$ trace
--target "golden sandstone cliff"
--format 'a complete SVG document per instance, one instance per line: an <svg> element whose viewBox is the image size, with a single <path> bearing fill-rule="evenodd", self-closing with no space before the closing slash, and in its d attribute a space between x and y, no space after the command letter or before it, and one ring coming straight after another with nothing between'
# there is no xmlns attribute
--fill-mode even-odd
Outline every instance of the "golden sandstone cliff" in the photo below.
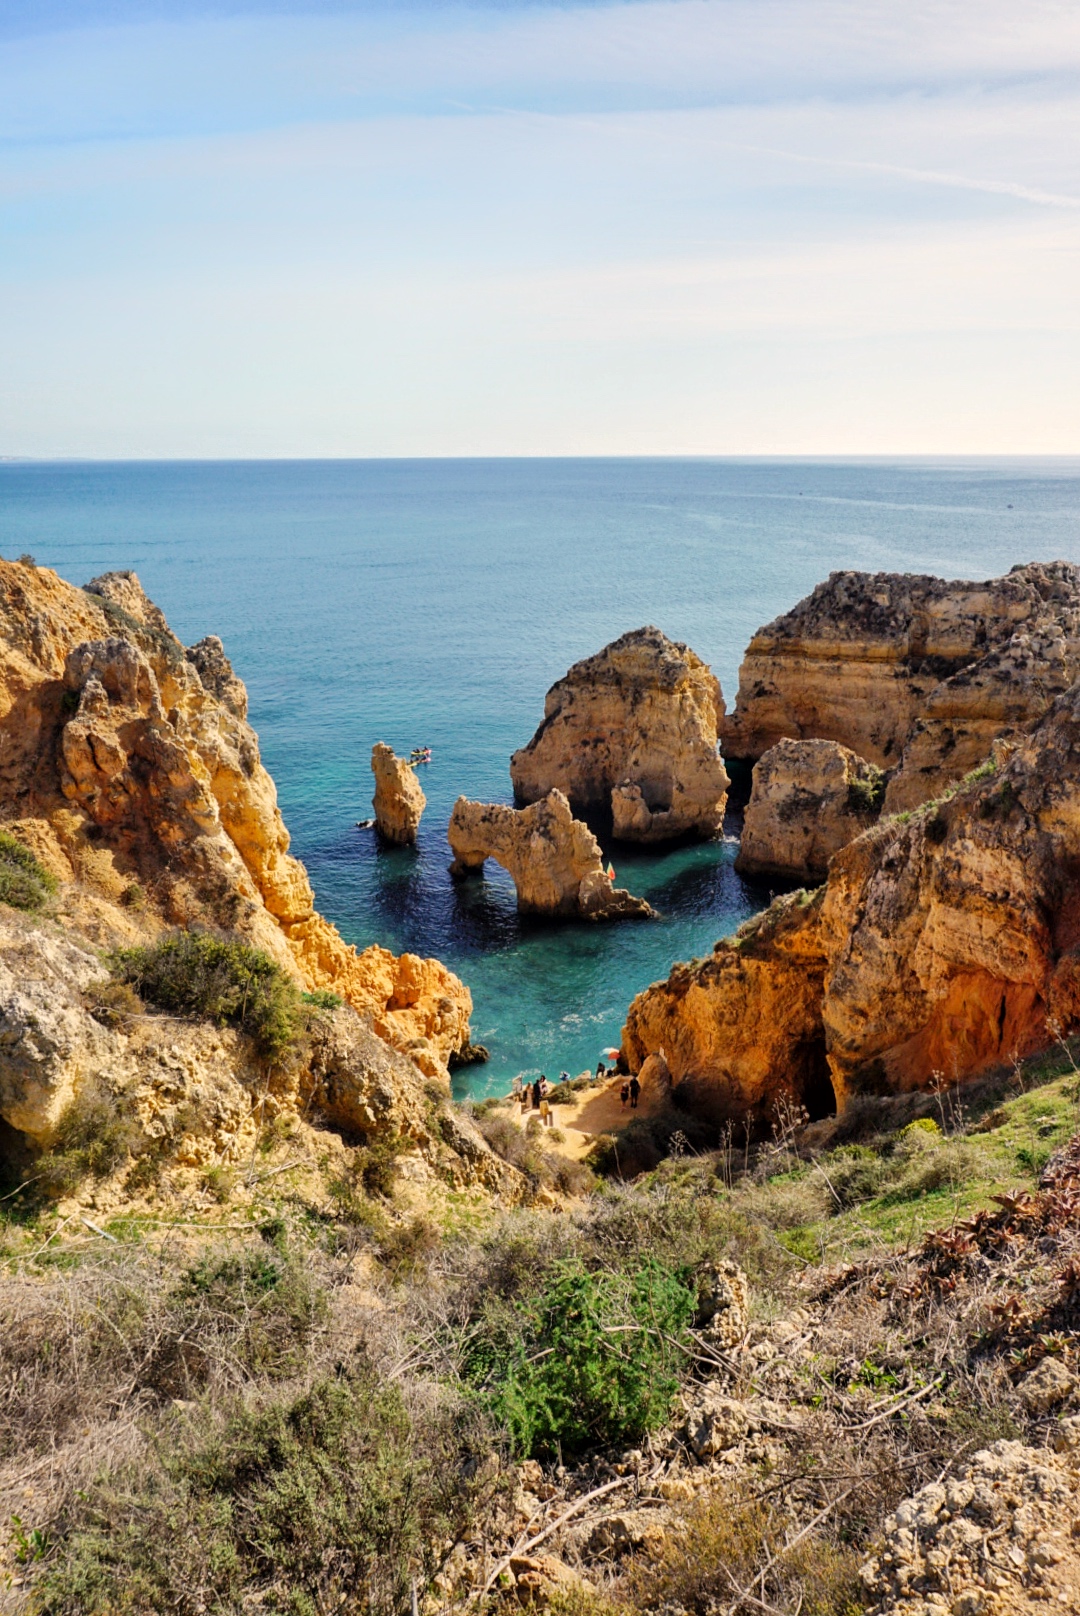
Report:
<svg viewBox="0 0 1080 1616"><path fill-rule="evenodd" d="M705 664L685 645L672 641L652 626L623 635L592 657L575 664L547 693L544 720L530 742L511 758L511 776L517 801L534 804L555 788L564 794L575 812L612 812L616 837L646 843L689 835L712 837L721 827L729 782L717 749L717 731L725 713L719 683Z"/></svg>
<svg viewBox="0 0 1080 1616"><path fill-rule="evenodd" d="M457 880L481 871L486 858L492 858L510 873L515 885L519 911L536 915L572 917L591 920L650 917L653 912L648 902L612 885L605 871L600 846L588 826L573 818L566 796L556 790L525 809L473 802L461 796L454 806L447 835L454 858L451 873Z"/></svg>
<svg viewBox="0 0 1080 1616"><path fill-rule="evenodd" d="M415 843L426 800L414 770L406 760L396 756L391 747L377 742L372 751L371 765L375 780L375 791L372 801L378 832L391 843L406 845Z"/></svg>
<svg viewBox="0 0 1080 1616"><path fill-rule="evenodd" d="M660 1048L687 1100L717 1115L767 1115L785 1092L818 1116L857 1095L897 1092L960 1080L1044 1046L1080 1025L1080 694L1079 683L1061 696L1031 734L1017 743L998 743L991 758L959 787L913 813L886 818L834 856L824 888L784 896L701 963L676 966L667 981L646 989L631 1005L623 1035L623 1051L632 1070Z"/></svg>
<svg viewBox="0 0 1080 1616"><path fill-rule="evenodd" d="M320 1024L327 1074L343 1064L353 1076L323 1083L324 1109L339 1114L382 1104L397 1086L397 1109L419 1108L424 1076L446 1080L448 1059L468 1043L471 998L462 982L438 962L374 947L357 953L317 911L305 869L291 854L273 783L260 762L256 736L246 722L246 694L215 637L185 651L131 573L105 575L82 591L31 564L0 562L0 811L3 829L28 848L59 881L55 916L34 924L5 910L0 956L0 1119L32 1142L43 1143L71 1096L97 1075L136 1069L141 1031L102 1028L78 1001L91 977L104 975L95 950L150 939L170 927L200 926L227 931L260 947L305 989L330 989L349 1006ZM153 1052L170 1070L205 1066L199 1040L220 1048L239 1035L176 1025ZM228 1104L249 1107L242 1083ZM307 1101L321 1081L310 1068Z"/></svg>
<svg viewBox="0 0 1080 1616"><path fill-rule="evenodd" d="M751 797L747 804L735 867L741 874L797 880L824 880L831 856L876 821L885 787L884 772L836 742L824 740L784 740L768 750L754 768Z"/></svg>

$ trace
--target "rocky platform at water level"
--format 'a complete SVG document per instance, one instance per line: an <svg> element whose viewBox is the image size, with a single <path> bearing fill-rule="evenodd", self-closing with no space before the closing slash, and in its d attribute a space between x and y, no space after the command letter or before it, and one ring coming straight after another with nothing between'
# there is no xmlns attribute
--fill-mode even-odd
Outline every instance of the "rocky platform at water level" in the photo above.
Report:
<svg viewBox="0 0 1080 1616"><path fill-rule="evenodd" d="M621 1046L632 1070L660 1047L690 1103L717 1115L767 1114L784 1093L819 1113L854 1097L930 1087L940 1074L954 1082L1039 1049L1080 1023L1080 692L1080 683L1061 696L1031 735L1008 747L946 799L882 822L832 857L827 883L814 894L789 894L716 948L709 959L675 967L668 979L638 994L628 1013Z"/></svg>
<svg viewBox="0 0 1080 1616"><path fill-rule="evenodd" d="M614 888L605 871L599 844L587 825L575 819L565 796L555 789L544 798L524 809L474 802L460 796L451 815L447 836L455 858L450 871L458 879L479 873L486 859L492 858L510 873L515 885L519 911L533 915L601 920L652 917L651 905L623 889Z"/></svg>
<svg viewBox="0 0 1080 1616"><path fill-rule="evenodd" d="M415 843L426 800L414 770L406 760L396 756L390 746L380 742L373 747L371 765L376 784L372 801L378 832L388 841L402 845Z"/></svg>
<svg viewBox="0 0 1080 1616"><path fill-rule="evenodd" d="M719 683L706 664L686 645L672 641L652 626L624 634L594 656L575 664L547 693L544 719L530 743L511 757L511 776L517 800L528 805L561 790L575 812L612 812L617 837L647 843L686 836L714 837L721 827L729 781L717 748L717 730L725 712Z"/></svg>

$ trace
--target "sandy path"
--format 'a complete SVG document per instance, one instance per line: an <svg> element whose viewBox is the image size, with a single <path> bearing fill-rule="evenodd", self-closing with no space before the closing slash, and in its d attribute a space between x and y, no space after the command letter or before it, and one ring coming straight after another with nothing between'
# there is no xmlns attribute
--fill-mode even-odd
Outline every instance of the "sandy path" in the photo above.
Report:
<svg viewBox="0 0 1080 1616"><path fill-rule="evenodd" d="M626 1078L616 1077L575 1092L572 1103L551 1106L552 1127L544 1132L542 1141L546 1149L578 1160L588 1154L598 1136L618 1132L635 1118L653 1115L661 1108L663 1098L654 1084L643 1087L636 1111L620 1103L620 1091ZM539 1116L535 1110L522 1111L517 1102L508 1098L497 1110L523 1129L530 1116ZM565 1135L561 1141L553 1137L557 1132Z"/></svg>

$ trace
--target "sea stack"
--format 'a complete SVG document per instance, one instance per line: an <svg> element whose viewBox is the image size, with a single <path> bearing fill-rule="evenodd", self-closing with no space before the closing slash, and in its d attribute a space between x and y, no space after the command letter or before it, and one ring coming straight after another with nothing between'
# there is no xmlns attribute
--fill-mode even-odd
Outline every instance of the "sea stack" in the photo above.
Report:
<svg viewBox="0 0 1080 1616"><path fill-rule="evenodd" d="M517 800L534 804L554 790L562 791L575 813L610 812L617 837L647 843L690 836L713 837L721 828L729 781L717 748L717 732L725 712L719 683L706 664L687 645L672 641L650 625L624 635L593 656L575 664L547 693L544 719L530 743L512 756L510 769Z"/></svg>
<svg viewBox="0 0 1080 1616"><path fill-rule="evenodd" d="M415 843L426 800L414 770L407 761L396 756L389 745L381 742L373 746L371 764L376 784L372 801L378 831L386 840L396 844L409 845Z"/></svg>
<svg viewBox="0 0 1080 1616"><path fill-rule="evenodd" d="M885 791L885 772L834 741L821 740L784 740L769 750L754 768L752 791L746 810L735 868L741 875L778 877L783 880L817 883L825 879L831 856L877 820Z"/></svg>
<svg viewBox="0 0 1080 1616"><path fill-rule="evenodd" d="M511 876L515 884L519 911L535 915L589 919L649 918L654 913L647 902L615 887L604 869L600 846L589 827L574 818L565 795L555 789L543 799L524 809L473 802L461 796L455 805L447 834L455 858L450 871L458 880L479 871L487 858L494 858Z"/></svg>

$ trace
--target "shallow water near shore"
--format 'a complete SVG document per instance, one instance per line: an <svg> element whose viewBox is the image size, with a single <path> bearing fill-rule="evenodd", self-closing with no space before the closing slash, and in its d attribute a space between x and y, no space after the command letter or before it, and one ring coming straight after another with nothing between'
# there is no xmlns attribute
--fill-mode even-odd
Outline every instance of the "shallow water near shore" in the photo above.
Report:
<svg viewBox="0 0 1080 1616"><path fill-rule="evenodd" d="M360 947L374 941L442 958L466 979L475 997L474 1037L491 1048L491 1062L457 1074L458 1093L503 1093L515 1073L581 1071L617 1038L629 999L678 960L702 955L769 897L735 875L733 840L666 850L612 849L619 881L660 909L662 920L613 926L543 925L517 918L510 879L489 863L483 882L450 883L445 829L456 795L509 802L508 755L534 732L548 686L572 664L626 630L651 621L710 661L733 705L740 657L752 633L838 567L983 578L1028 560L1080 559L1080 461L807 462L696 460L77 463L0 463L0 549L8 558L27 551L77 584L107 569L133 568L186 643L217 632L250 692L252 717L298 854L308 865L320 908ZM434 762L419 772L429 801L416 850L387 849L354 823L371 815L370 747L382 739L401 752L430 743Z"/></svg>

